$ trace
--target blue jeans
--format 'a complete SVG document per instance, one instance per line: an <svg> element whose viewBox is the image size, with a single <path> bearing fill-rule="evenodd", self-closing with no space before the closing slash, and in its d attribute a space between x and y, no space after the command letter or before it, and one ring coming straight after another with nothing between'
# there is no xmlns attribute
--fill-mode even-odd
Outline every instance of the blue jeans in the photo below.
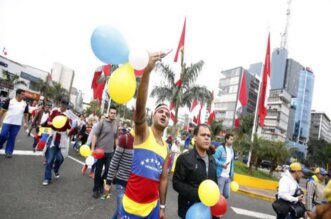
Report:
<svg viewBox="0 0 331 219"><path fill-rule="evenodd" d="M52 177L52 169L54 169L54 172L57 173L59 172L59 169L64 160L63 156L62 155L61 150L59 147L59 143L53 143L56 145L50 148L49 146L51 141L52 141L52 137L50 137L47 143L47 149L45 155L46 160L45 173L44 179L47 180L51 181Z"/></svg>
<svg viewBox="0 0 331 219"><path fill-rule="evenodd" d="M218 185L221 193L227 200L230 196L230 188L231 178L226 178L221 176L219 177L218 178Z"/></svg>
<svg viewBox="0 0 331 219"><path fill-rule="evenodd" d="M120 219L119 213L122 206L122 201L125 190L125 187L121 185L117 184L116 185L116 206L115 211L112 217L112 219Z"/></svg>
<svg viewBox="0 0 331 219"><path fill-rule="evenodd" d="M19 125L15 125L4 123L2 127L1 133L0 136L0 149L4 148L2 147L6 140L7 142L6 148L5 150L5 154L11 155L13 153L15 145L15 140L17 135L19 131L21 126Z"/></svg>

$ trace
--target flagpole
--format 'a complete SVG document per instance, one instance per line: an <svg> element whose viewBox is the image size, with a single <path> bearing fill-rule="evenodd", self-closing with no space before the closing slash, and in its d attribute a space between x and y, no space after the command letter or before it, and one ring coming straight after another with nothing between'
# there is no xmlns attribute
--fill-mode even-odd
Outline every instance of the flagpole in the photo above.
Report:
<svg viewBox="0 0 331 219"><path fill-rule="evenodd" d="M257 101L255 109L253 124L252 132L251 137L251 143L249 151L248 159L247 163L247 167L251 166L250 165L251 158L252 154L254 139L254 137L257 131L257 130L256 126L257 128L258 113L260 98L260 93L262 81L262 77L260 77L259 80L258 93L257 97ZM261 74L263 74L263 66L261 69Z"/></svg>

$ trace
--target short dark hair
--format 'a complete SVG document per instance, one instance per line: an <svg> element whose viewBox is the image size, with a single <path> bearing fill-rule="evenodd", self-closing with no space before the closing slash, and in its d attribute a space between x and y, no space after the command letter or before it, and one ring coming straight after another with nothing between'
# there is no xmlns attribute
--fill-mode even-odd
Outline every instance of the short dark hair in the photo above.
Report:
<svg viewBox="0 0 331 219"><path fill-rule="evenodd" d="M211 128L206 124L200 124L194 128L193 135L196 136L197 136L199 131L200 127L204 127L209 129L210 133L211 132Z"/></svg>
<svg viewBox="0 0 331 219"><path fill-rule="evenodd" d="M235 136L231 133L227 133L224 138L225 140L225 141L229 139L230 137L234 137Z"/></svg>
<svg viewBox="0 0 331 219"><path fill-rule="evenodd" d="M112 109L116 111L117 113L117 107L113 105L109 107L111 108L109 109Z"/></svg>
<svg viewBox="0 0 331 219"><path fill-rule="evenodd" d="M25 92L23 89L17 89L16 91L16 95L18 95Z"/></svg>

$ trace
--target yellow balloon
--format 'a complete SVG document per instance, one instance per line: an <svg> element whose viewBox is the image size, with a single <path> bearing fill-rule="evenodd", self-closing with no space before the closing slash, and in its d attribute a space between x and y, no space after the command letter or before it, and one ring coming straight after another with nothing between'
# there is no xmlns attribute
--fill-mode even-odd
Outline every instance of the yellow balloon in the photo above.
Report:
<svg viewBox="0 0 331 219"><path fill-rule="evenodd" d="M136 80L134 72L134 70L130 64L125 64L116 69L114 73L110 76L108 86L108 91L110 96L116 103L121 104L127 103L130 99L134 96L136 88Z"/></svg>
<svg viewBox="0 0 331 219"><path fill-rule="evenodd" d="M53 127L58 128L56 129L60 129L64 127L67 121L67 117L61 115L59 116L54 117L54 120L53 118L52 123Z"/></svg>
<svg viewBox="0 0 331 219"><path fill-rule="evenodd" d="M231 191L233 192L237 192L239 189L239 185L236 181L232 181L230 184Z"/></svg>
<svg viewBox="0 0 331 219"><path fill-rule="evenodd" d="M220 191L218 186L214 181L207 179L200 183L198 190L198 194L201 201L204 205L209 206L213 206L219 201L220 197Z"/></svg>
<svg viewBox="0 0 331 219"><path fill-rule="evenodd" d="M82 145L79 150L80 154L84 157L86 157L91 156L92 152L89 146L87 145Z"/></svg>

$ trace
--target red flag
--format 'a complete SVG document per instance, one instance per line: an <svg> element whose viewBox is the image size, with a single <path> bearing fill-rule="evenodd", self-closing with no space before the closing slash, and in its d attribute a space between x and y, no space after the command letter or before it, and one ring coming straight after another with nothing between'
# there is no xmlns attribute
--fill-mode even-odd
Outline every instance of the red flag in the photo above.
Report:
<svg viewBox="0 0 331 219"><path fill-rule="evenodd" d="M191 113L198 104L198 100L196 99L194 99L190 110Z"/></svg>
<svg viewBox="0 0 331 219"><path fill-rule="evenodd" d="M109 63L108 65L104 65L103 67L103 71L105 76L109 76L111 71L111 66Z"/></svg>
<svg viewBox="0 0 331 219"><path fill-rule="evenodd" d="M269 33L267 45L265 60L264 65L263 73L262 78L261 91L260 95L258 112L259 118L259 124L262 129L264 126L264 120L267 114L267 99L269 95L270 87L270 71L271 67L270 58L270 33Z"/></svg>
<svg viewBox="0 0 331 219"><path fill-rule="evenodd" d="M214 91L212 91L212 100L211 104L208 108L208 112L209 114L207 124L210 125L211 125L212 121L215 120L215 116L214 105Z"/></svg>
<svg viewBox="0 0 331 219"><path fill-rule="evenodd" d="M182 81L179 79L175 84L176 87L181 87L182 85Z"/></svg>
<svg viewBox="0 0 331 219"><path fill-rule="evenodd" d="M98 78L100 77L102 73L102 69L103 69L101 65L100 67L99 67L95 70L91 85L91 87L93 90L93 98L96 99L100 99L97 97L100 97L100 90L99 85L101 85L97 83ZM102 90L101 92L101 97L102 95Z"/></svg>
<svg viewBox="0 0 331 219"><path fill-rule="evenodd" d="M178 46L177 50L175 55L174 62L177 62L180 49L184 47L185 37L186 23L186 19L185 17L184 24L182 32Z"/></svg>
<svg viewBox="0 0 331 219"><path fill-rule="evenodd" d="M247 96L246 85L246 75L244 70L242 73L242 77L240 87L239 96L236 109L235 115L235 119L234 124L235 128L238 128L240 124L240 120L239 116L242 112L242 107L247 105L248 100Z"/></svg>
<svg viewBox="0 0 331 219"><path fill-rule="evenodd" d="M203 107L203 103L202 105L201 103L199 112L196 118L194 115L193 122L196 123L198 126L201 122L201 112Z"/></svg>

